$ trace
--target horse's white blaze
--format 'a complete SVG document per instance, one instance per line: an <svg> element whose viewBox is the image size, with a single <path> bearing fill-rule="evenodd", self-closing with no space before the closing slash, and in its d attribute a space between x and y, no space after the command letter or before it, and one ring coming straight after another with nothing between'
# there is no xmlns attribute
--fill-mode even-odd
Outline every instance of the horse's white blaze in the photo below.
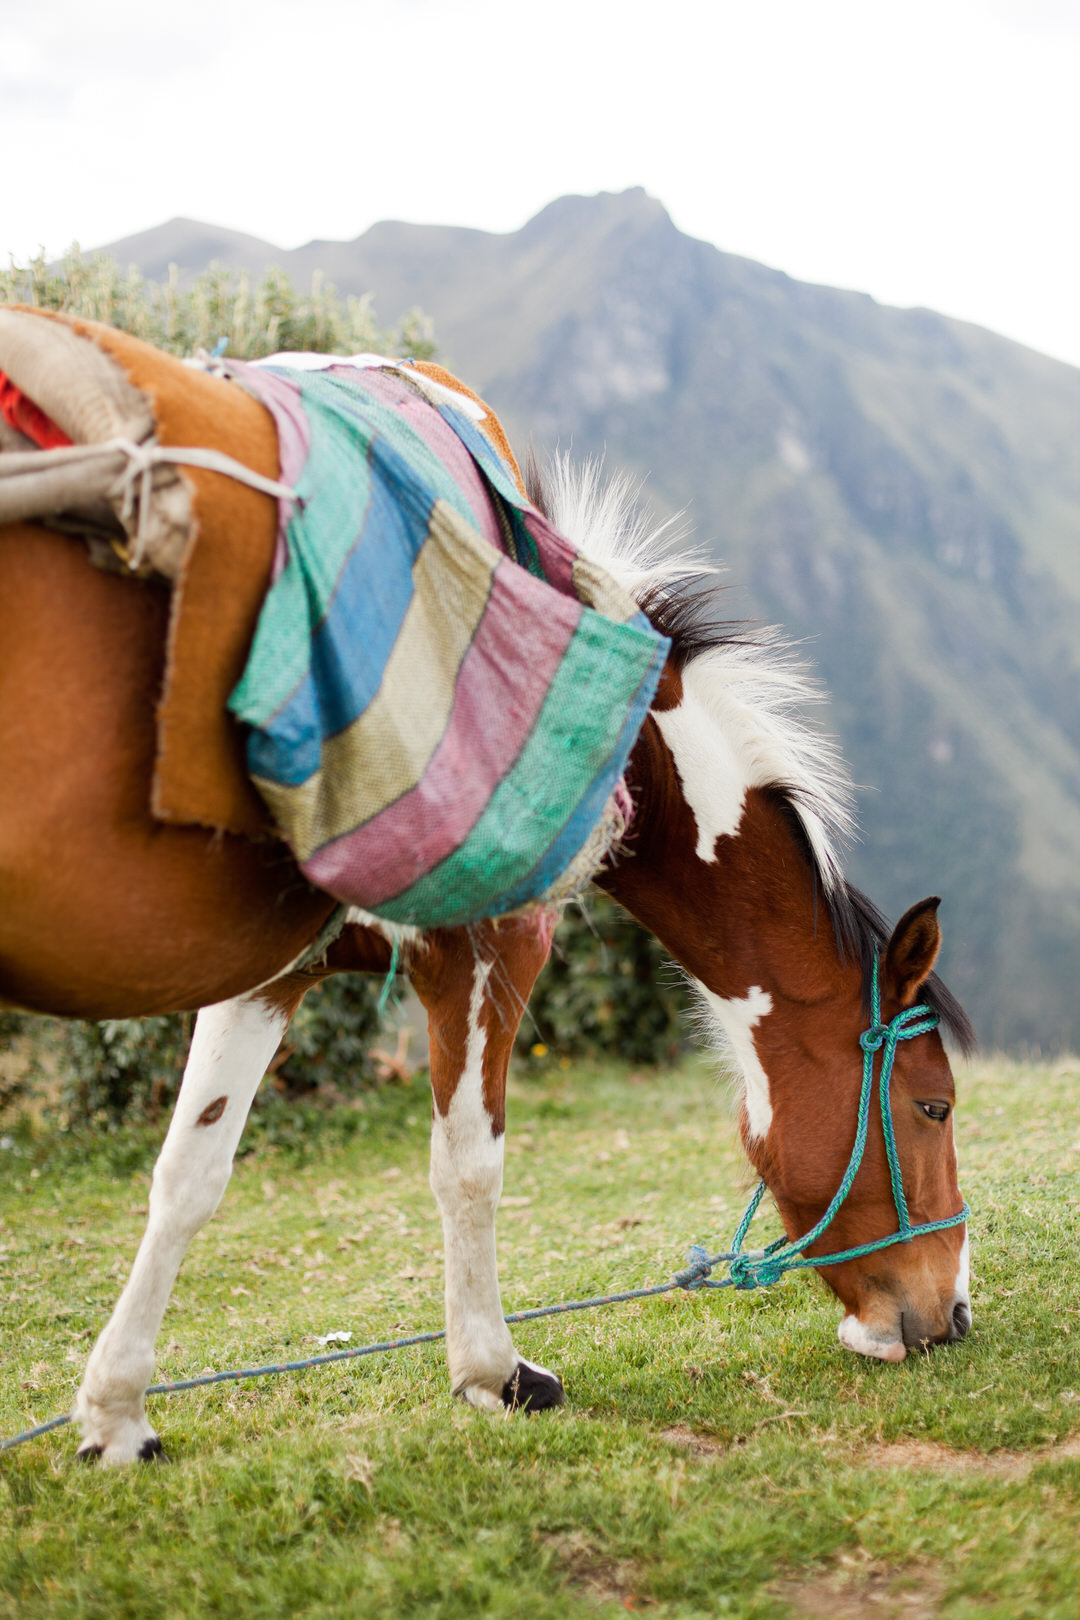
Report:
<svg viewBox="0 0 1080 1620"><path fill-rule="evenodd" d="M901 1340L894 1339L884 1340L876 1338L857 1316L852 1314L844 1317L838 1328L838 1337L841 1344L858 1354L897 1363L906 1359L907 1348Z"/></svg>
<svg viewBox="0 0 1080 1620"><path fill-rule="evenodd" d="M958 1268L954 1291L954 1305L963 1303L970 1311L970 1255L969 1238L965 1227L964 1236L959 1258Z"/></svg>
<svg viewBox="0 0 1080 1620"><path fill-rule="evenodd" d="M772 996L759 986L753 986L744 998L723 998L695 980L695 987L707 1010L714 1035L719 1037L716 1044L732 1057L747 1116L748 1132L752 1141L767 1136L773 1114L768 1076L759 1058L754 1039L754 1029L772 1009Z"/></svg>
<svg viewBox="0 0 1080 1620"><path fill-rule="evenodd" d="M199 1014L173 1118L153 1174L147 1226L127 1284L90 1357L75 1407L83 1428L85 1446L102 1447L105 1463L131 1461L154 1435L144 1413L144 1391L153 1374L155 1340L179 1266L194 1235L216 1210L230 1177L234 1153L254 1095L289 1021L286 1015L253 997L241 997L205 1008Z"/></svg>
<svg viewBox="0 0 1080 1620"><path fill-rule="evenodd" d="M503 1318L498 1283L494 1221L502 1186L504 1137L496 1134L483 1097L486 1034L480 1019L493 962L477 960L473 975L463 1069L445 1116L436 1109L432 1132L430 1182L441 1214L444 1232L447 1353L453 1391L478 1406L501 1410L501 1392L517 1367L517 1355Z"/></svg>

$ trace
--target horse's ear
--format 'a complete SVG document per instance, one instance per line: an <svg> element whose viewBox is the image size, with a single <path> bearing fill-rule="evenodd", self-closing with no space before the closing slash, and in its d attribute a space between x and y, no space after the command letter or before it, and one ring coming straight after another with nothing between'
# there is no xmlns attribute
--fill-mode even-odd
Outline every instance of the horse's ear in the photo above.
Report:
<svg viewBox="0 0 1080 1620"><path fill-rule="evenodd" d="M915 1003L919 991L931 973L940 948L941 935L937 917L941 897L930 897L911 907L899 921L887 946L884 968L884 986L886 995L896 1000L902 1009Z"/></svg>

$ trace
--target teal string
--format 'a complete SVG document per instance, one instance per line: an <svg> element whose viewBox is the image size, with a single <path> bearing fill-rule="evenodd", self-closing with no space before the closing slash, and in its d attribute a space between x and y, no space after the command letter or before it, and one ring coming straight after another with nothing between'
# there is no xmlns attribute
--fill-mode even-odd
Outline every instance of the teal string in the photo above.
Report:
<svg viewBox="0 0 1080 1620"><path fill-rule="evenodd" d="M396 932L392 941L392 948L391 961L382 987L377 1005L377 1012L380 1019L384 1014L392 992L400 962L401 954L400 939Z"/></svg>

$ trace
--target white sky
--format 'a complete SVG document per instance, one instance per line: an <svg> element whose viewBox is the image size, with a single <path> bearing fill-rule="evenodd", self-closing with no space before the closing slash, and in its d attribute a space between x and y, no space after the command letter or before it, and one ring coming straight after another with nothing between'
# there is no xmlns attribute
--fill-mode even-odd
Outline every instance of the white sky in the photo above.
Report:
<svg viewBox="0 0 1080 1620"><path fill-rule="evenodd" d="M968 318L1080 365L1080 220L1077 179L1080 115L1080 0L601 0L187 0L164 7L151 0L0 0L0 104L6 133L0 200L0 254L26 259L36 248L95 247L182 214L251 233L288 248L316 237L350 239L384 217L512 231L555 196L645 185L685 231L803 278L867 291L885 303L920 304Z"/></svg>

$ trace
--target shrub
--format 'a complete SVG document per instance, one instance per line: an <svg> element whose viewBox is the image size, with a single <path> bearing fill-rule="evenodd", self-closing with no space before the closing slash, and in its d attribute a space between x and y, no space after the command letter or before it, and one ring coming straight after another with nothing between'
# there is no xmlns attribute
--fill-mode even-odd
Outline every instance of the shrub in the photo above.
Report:
<svg viewBox="0 0 1080 1620"><path fill-rule="evenodd" d="M425 360L436 353L431 321L418 310L408 311L393 328L379 328L370 297L342 296L317 273L307 294L298 291L287 274L273 266L254 284L250 275L213 264L185 289L175 265L164 284L145 280L137 270L122 271L115 261L101 255L83 257L74 245L59 266L50 266L42 255L26 266L0 271L0 302L19 302L106 322L173 353L185 355L226 342L229 355L250 360L281 351L309 351L337 353L388 352Z"/></svg>
<svg viewBox="0 0 1080 1620"><path fill-rule="evenodd" d="M518 1048L536 1059L591 1055L613 1056L649 1066L673 1061L686 1039L688 994L684 980L659 943L603 892L592 890L580 906L567 907L559 926L551 959L540 975L518 1037Z"/></svg>
<svg viewBox="0 0 1080 1620"><path fill-rule="evenodd" d="M170 1109L178 1091L194 1025L194 1013L131 1020L108 1020L97 1023L51 1020L43 1025L28 1019L21 1022L38 1044L49 1050L57 1076L60 1107L69 1124L113 1129L131 1117L154 1120ZM271 1067L277 1090L292 1093L318 1090L332 1097L377 1083L369 1049L378 1030L382 980L352 975L332 980L308 993Z"/></svg>
<svg viewBox="0 0 1080 1620"><path fill-rule="evenodd" d="M172 1105L179 1087L194 1020L192 1013L133 1020L108 1020L100 1022L50 1021L46 1036L55 1057L61 1109L72 1122L109 1128L136 1114L154 1119Z"/></svg>

